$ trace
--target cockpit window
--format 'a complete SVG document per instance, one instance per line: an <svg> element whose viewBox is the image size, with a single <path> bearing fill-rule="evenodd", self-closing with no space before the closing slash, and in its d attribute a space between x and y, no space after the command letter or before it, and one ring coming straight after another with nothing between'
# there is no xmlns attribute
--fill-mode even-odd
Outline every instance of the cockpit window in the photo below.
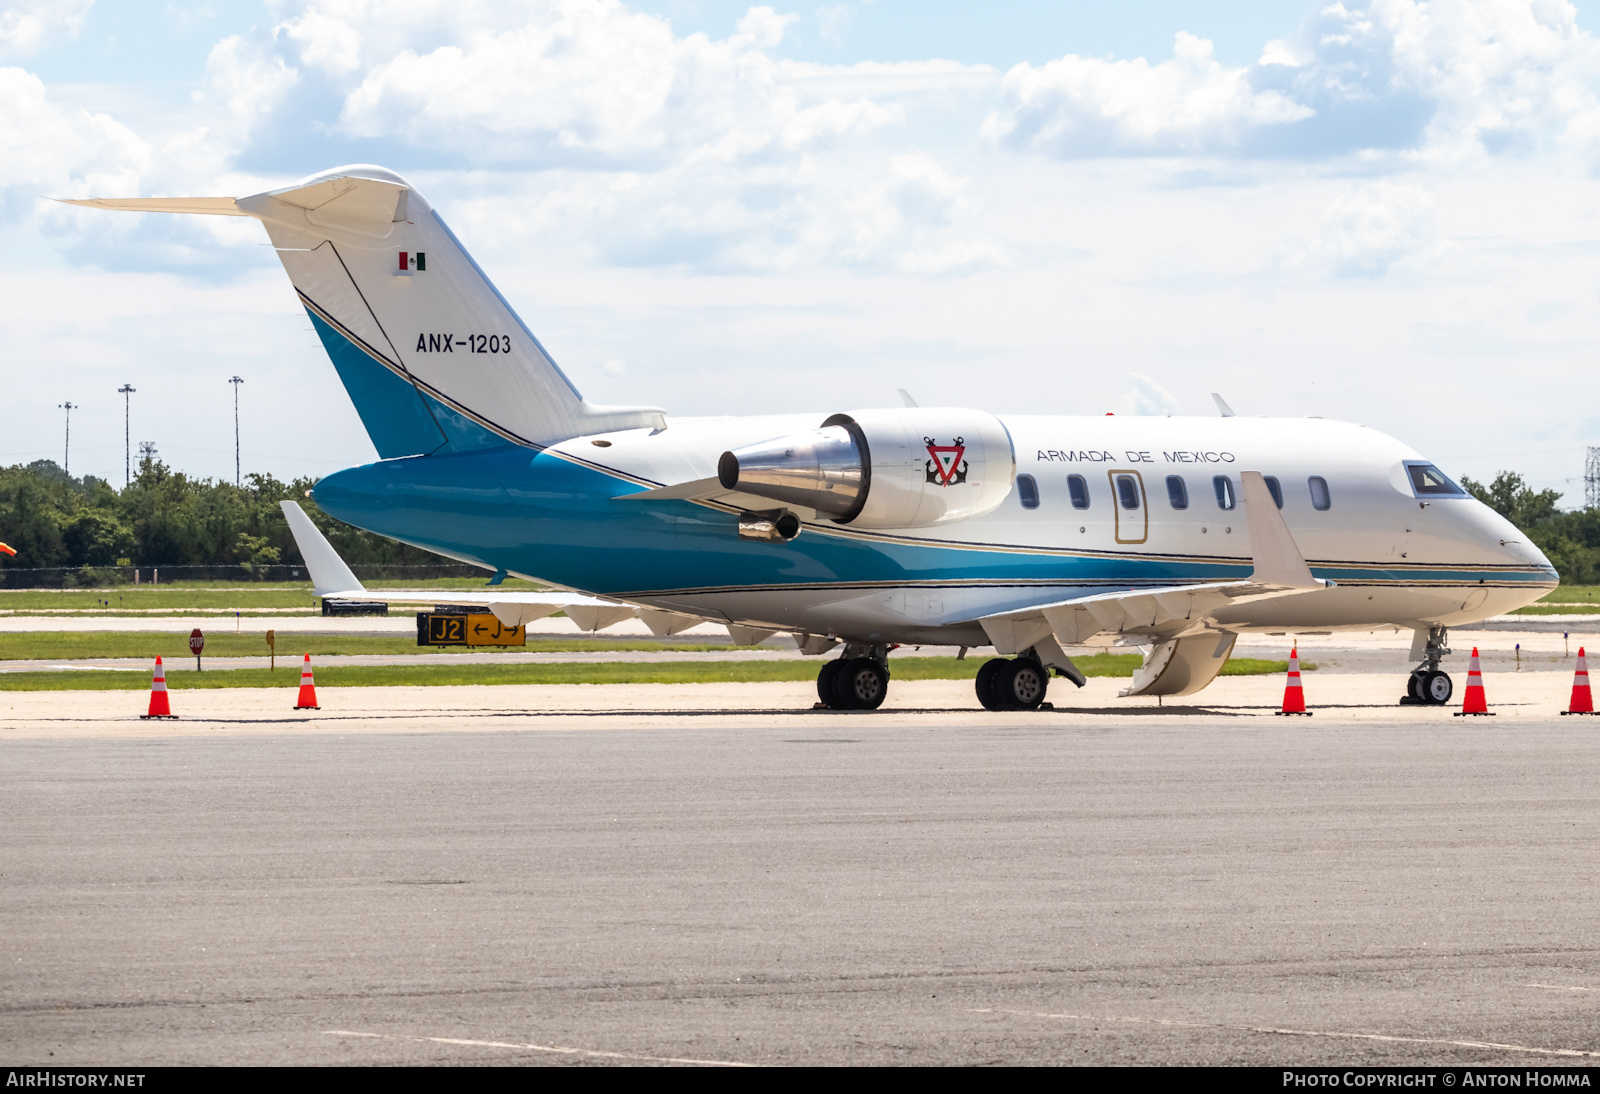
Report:
<svg viewBox="0 0 1600 1094"><path fill-rule="evenodd" d="M1465 491L1449 479L1432 464L1417 462L1407 462L1406 467L1416 496L1465 496Z"/></svg>

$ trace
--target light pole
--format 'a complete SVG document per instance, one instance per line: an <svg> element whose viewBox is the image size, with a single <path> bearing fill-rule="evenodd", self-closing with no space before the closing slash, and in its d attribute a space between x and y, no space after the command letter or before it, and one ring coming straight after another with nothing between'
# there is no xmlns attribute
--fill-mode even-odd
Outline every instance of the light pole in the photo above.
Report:
<svg viewBox="0 0 1600 1094"><path fill-rule="evenodd" d="M136 392L135 388L129 384L125 384L116 391L125 395L125 486L131 483L131 439L130 422L131 394Z"/></svg>
<svg viewBox="0 0 1600 1094"><path fill-rule="evenodd" d="M66 424L63 471L70 477L70 410L82 407L67 401L57 407L66 410Z"/></svg>
<svg viewBox="0 0 1600 1094"><path fill-rule="evenodd" d="M242 482L240 462L239 423L239 385L245 381L240 377L235 375L228 381L234 390L235 412L236 458L236 487L240 487Z"/></svg>

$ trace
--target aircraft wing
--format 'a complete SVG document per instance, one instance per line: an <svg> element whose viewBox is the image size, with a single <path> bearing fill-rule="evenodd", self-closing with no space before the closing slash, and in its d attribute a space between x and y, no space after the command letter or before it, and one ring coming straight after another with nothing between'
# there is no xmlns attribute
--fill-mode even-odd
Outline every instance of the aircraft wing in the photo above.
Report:
<svg viewBox="0 0 1600 1094"><path fill-rule="evenodd" d="M485 606L507 627L520 626L564 610L582 630L597 631L641 612L636 606L574 592L552 591L501 591L488 586L481 592L464 593L433 590L367 590L328 541L295 501L279 503L306 564L317 596L405 604ZM645 621L656 631L658 623L671 623L653 616L674 616L667 612L650 612ZM698 619L687 622L691 627Z"/></svg>
<svg viewBox="0 0 1600 1094"><path fill-rule="evenodd" d="M1254 571L1248 580L1199 583L1095 594L983 617L979 620L999 653L1014 654L1051 639L1063 646L1082 644L1098 634L1129 634L1162 639L1214 629L1206 624L1219 609L1238 604L1331 588L1334 582L1313 578L1259 471L1246 471L1241 474L1242 495L1252 542Z"/></svg>

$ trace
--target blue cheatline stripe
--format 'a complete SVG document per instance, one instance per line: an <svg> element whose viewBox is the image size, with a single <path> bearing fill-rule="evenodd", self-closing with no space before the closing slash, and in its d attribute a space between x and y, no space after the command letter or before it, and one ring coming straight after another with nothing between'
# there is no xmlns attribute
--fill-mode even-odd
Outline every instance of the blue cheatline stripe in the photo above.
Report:
<svg viewBox="0 0 1600 1094"><path fill-rule="evenodd" d="M351 335L338 329L307 305L310 317L379 454L385 459L443 451L461 452L506 446L508 440L440 399L424 385L420 387L371 348L358 345Z"/></svg>
<svg viewBox="0 0 1600 1094"><path fill-rule="evenodd" d="M435 419L449 439L446 448L441 450L461 452L502 447L508 443L504 438L429 395L424 393L423 397L432 411Z"/></svg>
<svg viewBox="0 0 1600 1094"><path fill-rule="evenodd" d="M314 493L320 505L341 520L453 557L534 576L586 591L613 594L759 589L870 590L914 585L1016 587L1019 599L1037 603L1039 586L1084 588L1089 591L1246 578L1251 563L1075 556L1017 549L985 549L823 534L813 530L784 545L739 540L735 515L687 502L642 503L610 500L623 490L618 477L521 447L504 445L495 449L387 462L341 471L322 480ZM1361 569L1344 570L1352 582L1551 584L1555 575L1532 567L1520 572ZM1338 567L1313 567L1318 576L1340 577Z"/></svg>
<svg viewBox="0 0 1600 1094"><path fill-rule="evenodd" d="M386 459L429 453L447 443L447 439L412 383L375 359L322 319L315 311L308 307L307 312L337 373L380 456Z"/></svg>

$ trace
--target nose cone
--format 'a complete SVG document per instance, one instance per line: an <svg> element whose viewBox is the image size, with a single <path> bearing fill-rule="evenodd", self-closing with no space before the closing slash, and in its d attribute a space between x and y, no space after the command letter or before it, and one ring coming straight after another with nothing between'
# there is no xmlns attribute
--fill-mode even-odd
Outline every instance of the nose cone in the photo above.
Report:
<svg viewBox="0 0 1600 1094"><path fill-rule="evenodd" d="M1460 502L1457 518L1462 524L1462 538L1474 544L1485 562L1500 572L1499 584L1504 591L1504 596L1495 596L1500 611L1510 611L1537 601L1559 582L1559 575L1547 557L1525 532L1487 506L1475 500Z"/></svg>

